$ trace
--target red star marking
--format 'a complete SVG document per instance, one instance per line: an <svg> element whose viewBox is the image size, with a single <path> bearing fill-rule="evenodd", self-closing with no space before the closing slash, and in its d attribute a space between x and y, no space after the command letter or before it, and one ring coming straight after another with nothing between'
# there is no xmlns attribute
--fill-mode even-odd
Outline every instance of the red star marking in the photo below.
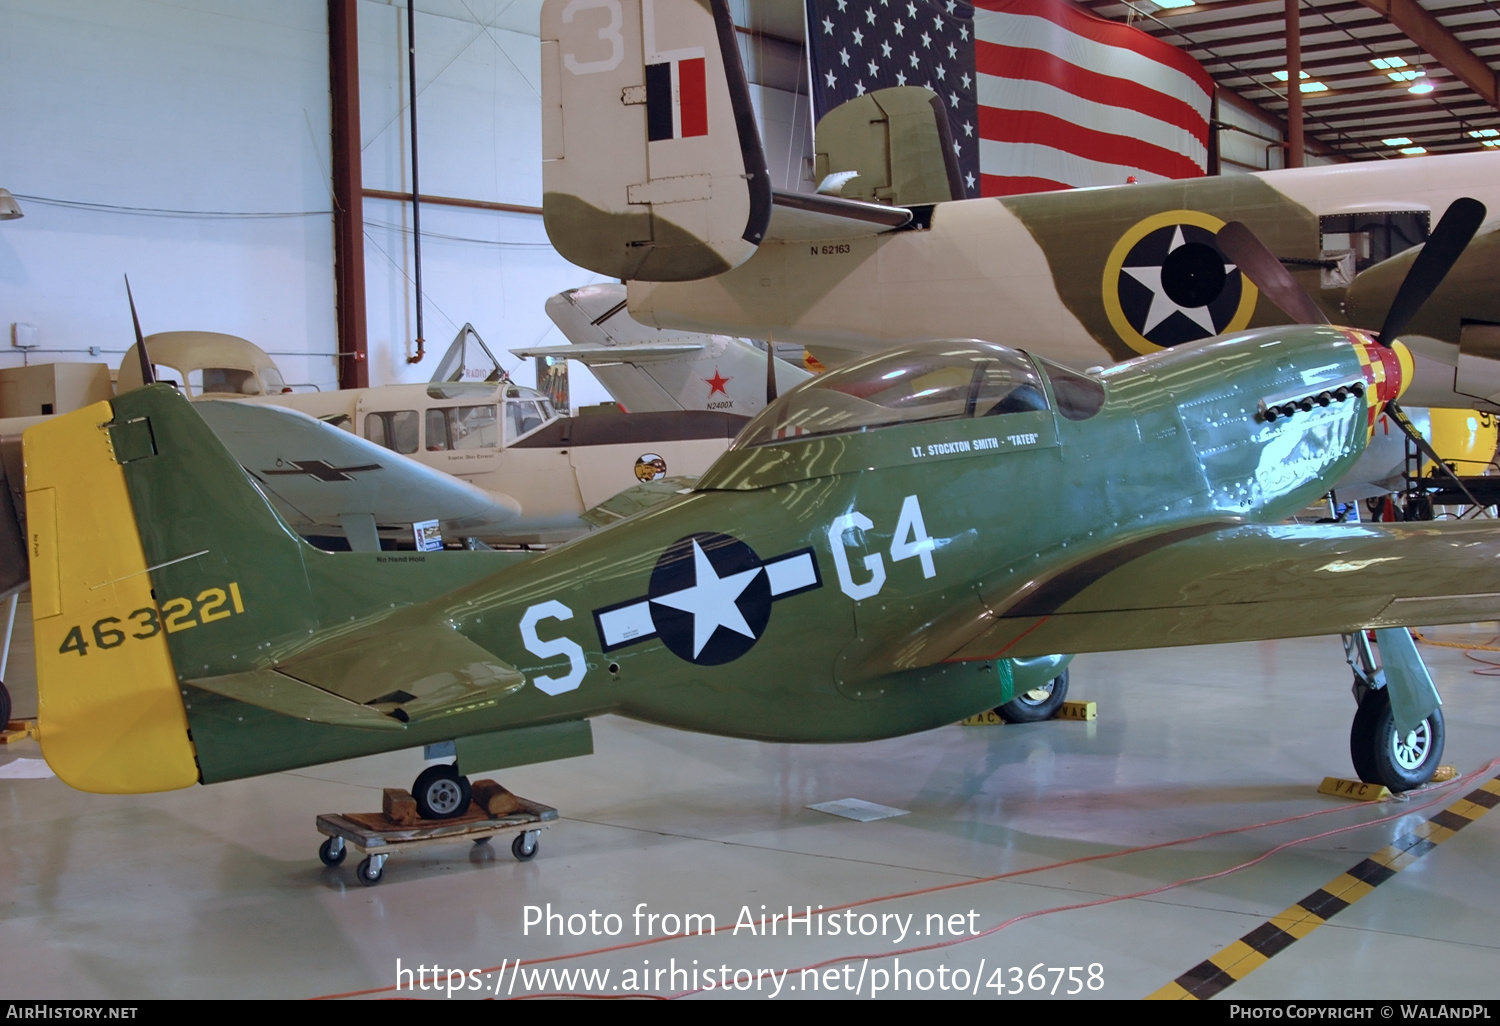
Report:
<svg viewBox="0 0 1500 1026"><path fill-rule="evenodd" d="M716 393L728 395L725 387L732 378L726 378L721 375L716 367L714 377L710 379L702 379L711 386L709 397Z"/></svg>

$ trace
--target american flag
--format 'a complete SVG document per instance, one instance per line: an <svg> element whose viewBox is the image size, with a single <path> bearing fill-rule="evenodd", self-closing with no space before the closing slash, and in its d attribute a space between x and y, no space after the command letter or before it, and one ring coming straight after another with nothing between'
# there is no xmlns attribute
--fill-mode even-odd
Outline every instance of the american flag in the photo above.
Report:
<svg viewBox="0 0 1500 1026"><path fill-rule="evenodd" d="M1212 81L1196 62L1179 50L1131 27L1093 17L1063 0L980 0L973 5L952 0L806 0L810 62L815 118L865 92L901 85L925 85L941 98L948 116L966 194L993 196L1062 188L1193 177L1205 174Z"/></svg>

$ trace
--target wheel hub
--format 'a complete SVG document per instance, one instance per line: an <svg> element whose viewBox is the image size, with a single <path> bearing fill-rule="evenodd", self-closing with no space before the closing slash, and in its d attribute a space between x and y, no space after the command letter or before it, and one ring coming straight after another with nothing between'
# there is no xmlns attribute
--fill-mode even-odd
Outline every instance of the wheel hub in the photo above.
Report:
<svg viewBox="0 0 1500 1026"><path fill-rule="evenodd" d="M433 810L444 815L454 812L458 807L461 797L461 791L456 782L448 780L442 780L431 786L428 791L428 803Z"/></svg>
<svg viewBox="0 0 1500 1026"><path fill-rule="evenodd" d="M1431 735L1429 723L1425 719L1417 728L1402 737L1398 734L1392 738L1393 756L1398 765L1409 771L1420 767L1427 757L1431 742Z"/></svg>

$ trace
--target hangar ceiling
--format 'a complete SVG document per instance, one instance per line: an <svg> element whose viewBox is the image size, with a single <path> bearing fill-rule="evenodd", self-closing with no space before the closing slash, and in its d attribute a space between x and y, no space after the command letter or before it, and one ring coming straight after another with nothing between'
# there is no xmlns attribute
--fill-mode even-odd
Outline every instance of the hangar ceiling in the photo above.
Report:
<svg viewBox="0 0 1500 1026"><path fill-rule="evenodd" d="M1401 150L1419 147L1430 153L1477 151L1489 144L1500 149L1500 110L1496 106L1500 66L1500 1L1481 0L1299 0L1304 124L1308 149L1339 159L1368 160L1403 156ZM1284 0L1208 0L1170 9L1146 0L1081 0L1082 5L1098 16L1131 24L1180 48L1199 60L1221 87L1282 120L1286 115L1286 10Z"/></svg>

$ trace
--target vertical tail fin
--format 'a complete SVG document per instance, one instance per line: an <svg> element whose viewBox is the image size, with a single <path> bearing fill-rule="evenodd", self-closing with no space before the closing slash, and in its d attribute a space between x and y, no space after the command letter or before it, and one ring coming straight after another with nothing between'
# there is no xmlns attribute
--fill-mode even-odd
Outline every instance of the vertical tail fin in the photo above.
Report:
<svg viewBox="0 0 1500 1026"><path fill-rule="evenodd" d="M771 186L726 0L702 0L668 4L662 0L547 0L542 9L543 202L547 231L558 251L569 261L621 280L682 281L717 275L748 260L764 236L770 218Z"/></svg>

